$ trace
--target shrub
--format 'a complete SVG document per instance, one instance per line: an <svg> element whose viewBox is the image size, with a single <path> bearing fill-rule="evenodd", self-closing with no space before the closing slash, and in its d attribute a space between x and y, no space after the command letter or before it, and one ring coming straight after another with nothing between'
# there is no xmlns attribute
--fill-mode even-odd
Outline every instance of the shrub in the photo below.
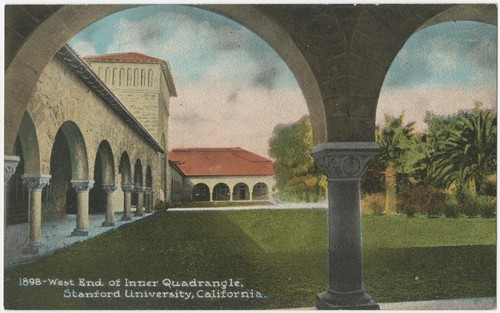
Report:
<svg viewBox="0 0 500 313"><path fill-rule="evenodd" d="M160 200L160 201L157 202L154 208L155 211L162 212L166 212L171 206L169 202Z"/></svg>
<svg viewBox="0 0 500 313"><path fill-rule="evenodd" d="M444 209L443 211L445 216L449 218L455 218L459 217L459 209L460 211L459 204L460 204L456 197L451 196L446 198L446 200L444 204Z"/></svg>
<svg viewBox="0 0 500 313"><path fill-rule="evenodd" d="M416 185L408 189L398 197L398 207L400 211L410 217L414 216L417 214L427 214L427 216L432 217L439 216L442 212L446 198L446 196L438 189L431 187Z"/></svg>
<svg viewBox="0 0 500 313"><path fill-rule="evenodd" d="M468 188L460 187L457 189L456 196L459 203L460 212L464 214L469 217L474 217L478 215L489 218L496 216L496 202L495 198L477 194L471 191Z"/></svg>
<svg viewBox="0 0 500 313"><path fill-rule="evenodd" d="M385 195L380 193L376 193L372 194L364 194L362 198L362 209L364 213L369 212L375 215L382 215L384 214L385 202Z"/></svg>

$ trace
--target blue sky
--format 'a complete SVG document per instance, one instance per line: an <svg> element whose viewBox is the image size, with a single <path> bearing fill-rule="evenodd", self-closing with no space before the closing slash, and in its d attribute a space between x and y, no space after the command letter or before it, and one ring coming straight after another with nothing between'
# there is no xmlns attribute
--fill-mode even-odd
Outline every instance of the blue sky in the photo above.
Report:
<svg viewBox="0 0 500 313"><path fill-rule="evenodd" d="M159 6L146 6L125 10L106 17L89 26L68 42L81 56L122 52L138 52L167 60L171 66L179 97L171 99L170 148L210 146L239 146L266 156L268 140L275 125L295 121L308 112L300 89L292 74L279 55L262 40L250 31L229 19L205 10L182 5L163 5ZM386 77L379 100L377 119L382 120L384 114L397 115L405 111L409 120L417 121L417 127L424 128L423 117L426 111L433 111L438 114L450 114L460 109L471 108L477 100L489 107L496 107L497 63L497 30L495 26L474 22L457 21L440 24L426 28L414 34L407 42L394 61Z"/></svg>

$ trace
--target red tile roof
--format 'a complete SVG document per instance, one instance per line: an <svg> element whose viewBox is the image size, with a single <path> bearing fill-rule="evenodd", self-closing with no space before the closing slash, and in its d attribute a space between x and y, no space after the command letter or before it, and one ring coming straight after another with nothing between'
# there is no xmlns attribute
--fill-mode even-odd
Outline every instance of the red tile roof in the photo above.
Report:
<svg viewBox="0 0 500 313"><path fill-rule="evenodd" d="M251 176L274 175L275 173L272 161L253 153L238 147L234 148L197 148L173 149L169 154L169 160L175 163L185 176Z"/></svg>
<svg viewBox="0 0 500 313"><path fill-rule="evenodd" d="M89 56L83 57L84 60L95 61L113 61L132 62L155 63L165 63L165 61L161 59L156 58L142 54L133 52L129 52L127 53L120 53L103 55L95 56Z"/></svg>

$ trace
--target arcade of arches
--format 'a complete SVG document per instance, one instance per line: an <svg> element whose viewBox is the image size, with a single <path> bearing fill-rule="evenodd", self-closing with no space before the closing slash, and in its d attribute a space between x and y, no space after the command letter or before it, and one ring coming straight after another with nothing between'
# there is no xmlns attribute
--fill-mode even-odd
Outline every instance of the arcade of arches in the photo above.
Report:
<svg viewBox="0 0 500 313"><path fill-rule="evenodd" d="M318 296L316 304L320 309L367 308L375 309L379 307L363 289L362 264L361 260L362 250L359 210L359 181L367 163L378 149L374 142L375 116L378 98L386 74L392 61L408 38L417 30L438 23L453 20L475 20L497 25L497 8L495 4L333 5L206 5L200 6L231 18L245 26L266 41L280 54L296 77L307 103L312 121L316 146L312 152L317 163L329 177L329 288ZM99 123L84 128L80 123L53 123L45 126L54 128L51 137L36 133L38 141L38 152L30 130L38 130L37 114L48 114L49 110L40 112L28 109L35 104L39 110L49 108L51 104L39 99L49 95L40 93L39 82L51 80L46 71L53 67L52 59L68 40L87 25L113 12L130 7L93 5L77 6L22 6L6 5L5 26L5 98L4 183L8 181L18 164L20 170L30 174L29 194L23 192L18 179L11 189L16 191L16 202L29 197L43 203L42 191L50 175L50 151L42 151L57 141L56 150L61 152L58 157L71 161L71 167L52 170L52 176L70 177L76 186L77 212L85 201L92 171L96 169L102 173L102 180L109 179L107 167L112 158L115 164L122 164L116 157L126 150L131 163L140 158L142 167L150 164L154 186L164 179L158 169L163 162L151 145L131 132L128 142L114 143L111 135L99 135L98 142L90 142L89 133L107 132ZM144 150L141 154L131 143L143 142ZM102 140L108 141L98 153L97 149ZM74 203L75 195L67 195L67 199ZM26 117L25 112L36 112L35 116ZM53 117L65 121L61 113ZM62 133L56 137L60 126ZM34 126L27 126L32 119ZM97 154L100 159L96 167ZM58 184L63 185L62 178Z"/></svg>

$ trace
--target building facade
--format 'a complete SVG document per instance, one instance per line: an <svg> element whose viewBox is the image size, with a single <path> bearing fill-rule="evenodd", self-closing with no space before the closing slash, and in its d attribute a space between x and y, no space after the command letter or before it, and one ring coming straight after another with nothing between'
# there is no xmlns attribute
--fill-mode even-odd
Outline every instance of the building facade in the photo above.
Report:
<svg viewBox="0 0 500 313"><path fill-rule="evenodd" d="M77 215L76 227L70 235L87 236L89 229L89 214L104 214L102 226L111 227L115 225L114 213L120 211L124 220L130 220L133 214L139 216L152 209L155 202L165 199L168 119L168 98L175 95L173 82L164 61L148 65L150 76L149 85L136 86L129 97L122 95L123 102L112 92L113 78L108 76L101 80L81 58L68 46L64 46L44 69L38 81L36 90L27 107L17 134L6 134L6 136L15 136L15 148L19 163L5 187L6 225L29 222L29 237L23 251L33 254L39 253L43 238L51 234L41 234L42 220L63 218L69 214ZM136 118L132 112L140 108L148 113ZM127 62L128 66L143 66L140 60ZM104 81L112 82L109 88Z"/></svg>
<svg viewBox="0 0 500 313"><path fill-rule="evenodd" d="M170 198L175 201L272 201L272 189L275 183L273 162L270 160L238 147L234 148L199 148L173 149L169 154L169 162L172 174L171 179L172 192Z"/></svg>

